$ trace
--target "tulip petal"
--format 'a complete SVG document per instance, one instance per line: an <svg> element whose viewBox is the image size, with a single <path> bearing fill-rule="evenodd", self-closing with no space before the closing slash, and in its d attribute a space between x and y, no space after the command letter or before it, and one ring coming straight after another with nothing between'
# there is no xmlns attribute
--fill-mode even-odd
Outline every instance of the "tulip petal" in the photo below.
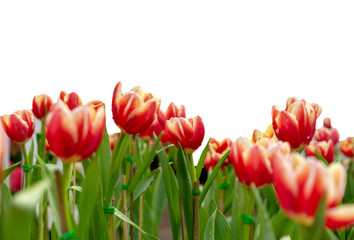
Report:
<svg viewBox="0 0 354 240"><path fill-rule="evenodd" d="M326 215L326 227L327 227L334 230L337 229L349 227L354 225L354 204L343 204L345 205L338 206L334 208L328 209Z"/></svg>

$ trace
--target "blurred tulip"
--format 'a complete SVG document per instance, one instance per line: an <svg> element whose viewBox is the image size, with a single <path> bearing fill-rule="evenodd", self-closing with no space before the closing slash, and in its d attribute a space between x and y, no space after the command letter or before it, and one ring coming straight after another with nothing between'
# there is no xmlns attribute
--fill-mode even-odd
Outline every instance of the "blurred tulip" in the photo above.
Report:
<svg viewBox="0 0 354 240"><path fill-rule="evenodd" d="M271 139L264 138L260 140L255 144L252 144L251 141L246 138L240 137L231 146L231 163L240 182L241 182L248 186L251 186L252 182L256 187L260 187L272 183L272 176L273 172L270 161L268 156L275 151L279 151L285 154L291 151L290 147L288 143L278 143Z"/></svg>
<svg viewBox="0 0 354 240"><path fill-rule="evenodd" d="M257 129L254 130L252 136L252 143L256 143L258 141L263 138L267 138L272 139L276 141L277 141L277 139L274 132L272 125L269 125L264 133L261 131Z"/></svg>
<svg viewBox="0 0 354 240"><path fill-rule="evenodd" d="M348 137L347 139L340 142L340 149L343 154L348 157L354 157L354 146L353 148L354 142L354 137Z"/></svg>
<svg viewBox="0 0 354 240"><path fill-rule="evenodd" d="M82 101L78 94L74 92L72 92L68 94L64 91L61 91L59 99L63 101L69 108L71 110L72 110L77 107L83 105L82 102Z"/></svg>
<svg viewBox="0 0 354 240"><path fill-rule="evenodd" d="M160 109L158 112L158 120L160 124L163 129L165 128L166 121L172 118L173 117L181 117L186 118L185 109L185 108L182 104L181 106L178 110L177 106L173 103L170 103L165 113L164 111Z"/></svg>
<svg viewBox="0 0 354 240"><path fill-rule="evenodd" d="M24 143L29 140L32 136L34 131L35 125L34 118L33 114L31 110L24 110L20 111L17 111L13 114L9 115L5 115L1 117L2 125L6 133L11 140L21 144Z"/></svg>
<svg viewBox="0 0 354 240"><path fill-rule="evenodd" d="M5 137L2 126L0 124L0 183L2 179L2 174L3 162L5 150L6 145L5 144Z"/></svg>
<svg viewBox="0 0 354 240"><path fill-rule="evenodd" d="M316 150L328 163L332 163L334 159L335 153L335 149L332 140L327 141L315 142L313 141L308 145L304 149L307 156L315 156L316 158Z"/></svg>
<svg viewBox="0 0 354 240"><path fill-rule="evenodd" d="M115 134L111 134L109 135L110 145L111 150L112 152L117 142L120 135L120 133L113 133Z"/></svg>
<svg viewBox="0 0 354 240"><path fill-rule="evenodd" d="M117 126L123 131L129 134L134 135L139 133L147 129L152 123L154 121L155 115L159 109L160 103L160 99L155 98L149 93L144 93L140 87L135 87L130 91L122 95L122 85L119 81L114 90L112 102L112 108L113 118Z"/></svg>
<svg viewBox="0 0 354 240"><path fill-rule="evenodd" d="M73 162L85 160L95 152L101 141L105 125L105 114L104 105L102 102L98 101L91 102L85 105L80 106L71 111L61 100L54 105L47 118L46 125L47 132L46 135L51 151L65 162Z"/></svg>
<svg viewBox="0 0 354 240"><path fill-rule="evenodd" d="M47 95L45 94L40 95L34 96L32 104L32 110L35 117L41 120L46 116L50 109L53 104L53 102L51 98Z"/></svg>
<svg viewBox="0 0 354 240"><path fill-rule="evenodd" d="M165 145L171 142L167 133L161 126L157 118L155 118L155 119L149 128L148 128L142 132L139 133L138 136L139 137L146 141L153 141L154 139L153 133L154 134L158 137L162 131L162 136L160 142L164 145Z"/></svg>
<svg viewBox="0 0 354 240"><path fill-rule="evenodd" d="M21 190L22 185L23 171L22 167L23 166L19 165L11 172L9 177L10 179L10 190L13 194ZM12 163L9 165L11 166L14 164Z"/></svg>
<svg viewBox="0 0 354 240"><path fill-rule="evenodd" d="M169 136L172 143L177 147L179 142L184 151L189 154L194 152L195 150L199 148L202 143L204 137L205 131L203 123L201 117L197 116L198 117L188 119L180 117L173 117L166 121L165 129Z"/></svg>
<svg viewBox="0 0 354 240"><path fill-rule="evenodd" d="M219 142L214 138L211 138L209 146L209 150L206 156L205 160L204 165L207 170L212 169L214 169L216 165L224 154L228 151L230 150L232 142L230 138L227 138ZM230 155L229 155L222 165L222 168L229 165L230 163Z"/></svg>
<svg viewBox="0 0 354 240"><path fill-rule="evenodd" d="M316 131L314 137L314 138L317 142L333 140L332 141L335 146L339 140L339 133L337 129L332 127L330 118L325 118L324 121L324 126Z"/></svg>
<svg viewBox="0 0 354 240"><path fill-rule="evenodd" d="M321 201L322 197L326 196L326 226L330 228L341 228L354 224L354 217L353 213L354 204L350 205L344 205L336 207L341 201L344 195L346 182L346 172L344 167L339 163L335 163L327 167L321 162L311 157L306 160L300 155L295 153L291 155L283 155L276 153L271 156L271 160L273 169L273 182L280 204L287 215L303 225L308 226L312 225L314 221L316 212ZM340 211L343 207L349 211Z"/></svg>
<svg viewBox="0 0 354 240"><path fill-rule="evenodd" d="M321 112L321 108L316 104L310 104L303 100L298 100L295 98L288 98L286 110L281 110L276 106L272 106L272 123L274 131L278 139L282 141L286 141L290 144L293 149L300 149L311 141L316 129L316 120Z"/></svg>

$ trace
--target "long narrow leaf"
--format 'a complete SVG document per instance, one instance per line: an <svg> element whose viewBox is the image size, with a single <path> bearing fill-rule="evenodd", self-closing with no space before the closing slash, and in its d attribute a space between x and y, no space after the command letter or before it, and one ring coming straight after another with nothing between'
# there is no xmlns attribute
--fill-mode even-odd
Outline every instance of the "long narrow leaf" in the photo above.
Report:
<svg viewBox="0 0 354 240"><path fill-rule="evenodd" d="M3 182L14 169L22 163L20 162L18 162L14 164L10 167L2 171L2 174L1 172L0 176L2 176L2 178L0 178L0 185Z"/></svg>
<svg viewBox="0 0 354 240"><path fill-rule="evenodd" d="M200 156L196 169L196 178L199 179L202 171L203 165L204 167L204 163L208 150L209 152L209 146L211 138L210 140L210 137Z"/></svg>

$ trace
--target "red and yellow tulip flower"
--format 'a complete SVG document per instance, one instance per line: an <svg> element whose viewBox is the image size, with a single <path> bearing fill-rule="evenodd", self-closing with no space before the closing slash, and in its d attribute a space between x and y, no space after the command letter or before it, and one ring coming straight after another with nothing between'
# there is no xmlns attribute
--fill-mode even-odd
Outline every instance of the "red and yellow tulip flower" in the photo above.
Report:
<svg viewBox="0 0 354 240"><path fill-rule="evenodd" d="M180 117L173 117L166 121L165 129L169 136L172 143L177 147L179 142L184 151L189 154L192 153L199 148L203 141L205 132L204 125L200 116L196 116L198 117L188 119Z"/></svg>
<svg viewBox="0 0 354 240"><path fill-rule="evenodd" d="M3 163L5 148L5 134L4 134L2 126L0 124L0 181L2 181L2 171Z"/></svg>
<svg viewBox="0 0 354 240"><path fill-rule="evenodd" d="M160 99L155 98L149 93L144 93L140 87L135 87L130 91L124 94L122 92L122 85L119 81L114 90L112 102L112 109L113 117L114 121L119 128L126 133L133 135L137 134L147 129L153 122L156 114L159 109L160 103Z"/></svg>
<svg viewBox="0 0 354 240"><path fill-rule="evenodd" d="M176 105L174 103L170 103L165 113L164 111L160 109L158 112L158 120L160 124L163 129L165 128L165 124L167 120L171 119L173 117L181 117L186 118L185 109L184 105L180 105L182 106L178 109Z"/></svg>
<svg viewBox="0 0 354 240"><path fill-rule="evenodd" d="M333 143L332 140L327 141L315 142L313 141L308 145L304 149L307 156L316 156L316 150L328 163L332 163L334 159L335 153L335 148Z"/></svg>
<svg viewBox="0 0 354 240"><path fill-rule="evenodd" d="M246 138L240 136L231 146L231 163L240 182L241 182L248 186L251 186L252 182L256 187L260 187L272 183L272 176L273 172L270 161L268 155L273 152L278 150L284 153L287 153L291 151L290 147L288 143L277 143L271 139L264 138L260 140L255 144L252 144L252 142Z"/></svg>
<svg viewBox="0 0 354 240"><path fill-rule="evenodd" d="M83 105L82 102L82 101L78 94L74 92L72 92L68 94L64 91L61 91L59 99L63 101L69 108L71 110L72 110L77 107Z"/></svg>
<svg viewBox="0 0 354 240"><path fill-rule="evenodd" d="M264 133L261 131L257 129L254 130L252 136L252 143L256 143L258 141L263 138L267 138L272 139L276 141L277 141L277 139L274 132L272 125L269 125Z"/></svg>
<svg viewBox="0 0 354 240"><path fill-rule="evenodd" d="M216 165L224 154L228 151L230 150L232 142L230 138L225 139L220 142L215 139L216 138L211 138L209 146L209 150L206 156L204 163L204 165L207 170L215 168ZM230 163L230 155L229 155L222 165L222 168L229 165Z"/></svg>
<svg viewBox="0 0 354 240"><path fill-rule="evenodd" d="M332 141L335 146L339 140L339 133L337 129L332 127L330 118L325 118L324 121L324 126L316 131L314 137L314 138L317 142L333 140Z"/></svg>
<svg viewBox="0 0 354 240"><path fill-rule="evenodd" d="M276 153L271 156L271 160L273 169L273 179L274 185L280 204L287 215L303 225L308 226L312 225L314 221L316 212L321 201L322 197L326 196L326 226L332 229L346 227L354 224L354 204L343 205L336 207L341 201L345 192L346 178L346 172L344 167L339 163L335 163L327 167L321 162L314 158L305 159L300 155L295 153L291 155L283 155Z"/></svg>
<svg viewBox="0 0 354 240"><path fill-rule="evenodd" d="M347 139L340 142L340 149L343 154L348 157L354 157L354 138L352 137L348 137Z"/></svg>
<svg viewBox="0 0 354 240"><path fill-rule="evenodd" d="M167 133L161 126L157 118L155 118L155 119L149 128L148 128L142 132L139 133L138 136L139 137L146 141L152 141L154 140L154 136L153 135L159 136L162 131L162 136L160 142L164 145L170 143L170 139Z"/></svg>
<svg viewBox="0 0 354 240"><path fill-rule="evenodd" d="M3 126L3 128L6 133L11 140L21 144L26 142L27 141L32 137L35 127L34 117L32 111L30 110L23 110L21 111L17 111L13 114L9 115L5 115L1 117L1 121Z"/></svg>
<svg viewBox="0 0 354 240"><path fill-rule="evenodd" d="M110 147L112 151L113 151L113 150L115 146L118 141L118 139L120 135L120 133L113 133L115 134L111 134L109 135Z"/></svg>
<svg viewBox="0 0 354 240"><path fill-rule="evenodd" d="M52 99L47 95L45 94L41 94L43 95L38 95L33 98L32 106L32 110L35 117L41 120L44 118L49 111L53 103Z"/></svg>
<svg viewBox="0 0 354 240"><path fill-rule="evenodd" d="M86 159L95 152L102 138L105 125L105 115L104 104L99 101L91 102L85 105L77 107L71 111L68 106L60 100L53 106L51 111L49 112L46 123L46 135L49 145L51 151L65 162L71 162L82 161Z"/></svg>
<svg viewBox="0 0 354 240"><path fill-rule="evenodd" d="M279 140L289 142L290 146L294 149L300 149L310 142L312 139L316 129L316 120L321 112L321 108L316 104L312 104L308 103L304 100L298 100L295 98L289 98L287 102L287 106L285 110L281 110L276 106L272 106L272 123L274 131L276 135Z"/></svg>

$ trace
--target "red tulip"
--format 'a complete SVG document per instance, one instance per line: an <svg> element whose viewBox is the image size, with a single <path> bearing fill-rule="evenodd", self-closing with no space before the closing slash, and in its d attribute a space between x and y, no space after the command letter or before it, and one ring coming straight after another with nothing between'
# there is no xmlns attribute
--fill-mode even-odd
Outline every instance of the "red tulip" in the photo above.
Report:
<svg viewBox="0 0 354 240"><path fill-rule="evenodd" d="M117 142L120 135L120 133L113 133L115 134L111 134L109 135L110 145L111 150L113 151L114 148Z"/></svg>
<svg viewBox="0 0 354 240"><path fill-rule="evenodd" d="M330 118L325 118L324 121L324 126L316 131L314 137L314 138L317 142L333 140L332 141L335 146L339 140L339 133L337 129L332 127Z"/></svg>
<svg viewBox="0 0 354 240"><path fill-rule="evenodd" d="M353 215L354 205L344 205L336 207L341 201L345 192L346 178L346 172L344 167L339 163L335 163L327 167L321 162L309 157L306 161L300 154L289 154L286 156L276 153L271 156L271 160L274 173L273 178L274 185L280 204L287 215L303 225L309 226L313 224L316 212L319 206L321 200L324 195L326 196L326 226L330 228L345 227L354 224L354 213ZM348 209L348 211L341 211L342 208Z"/></svg>
<svg viewBox="0 0 354 240"><path fill-rule="evenodd" d="M167 133L161 126L156 117L155 119L149 128L148 128L142 132L139 133L138 136L139 137L146 141L152 141L154 140L154 136L153 135L159 136L162 131L162 136L160 142L164 145L168 144L170 141L169 137Z"/></svg>
<svg viewBox="0 0 354 240"><path fill-rule="evenodd" d="M295 98L289 98L287 102L287 106L285 110L281 111L277 106L273 106L272 111L272 123L274 131L278 139L282 141L287 141L291 146L294 149L302 148L311 141L316 129L316 120L321 112L321 108L316 104L310 104L303 100L298 100Z"/></svg>
<svg viewBox="0 0 354 240"><path fill-rule="evenodd" d="M209 146L209 150L206 156L204 163L204 165L207 170L212 169L214 169L216 165L224 154L228 151L230 150L232 142L230 138L227 138L219 142L214 138L211 138ZM222 165L222 168L229 165L230 163L230 155L229 155Z"/></svg>
<svg viewBox="0 0 354 240"><path fill-rule="evenodd" d="M140 87L133 88L132 90L122 95L122 85L119 81L114 90L112 102L112 108L113 118L118 127L123 131L127 133L132 135L137 134L147 129L151 125L154 120L156 112L159 110L160 103L160 99L154 98L149 92L148 94L144 93Z"/></svg>
<svg viewBox="0 0 354 240"><path fill-rule="evenodd" d="M203 123L201 117L197 116L198 117L188 119L180 117L174 117L166 121L165 129L169 136L171 141L174 145L178 147L179 142L184 151L188 153L192 153L199 148L202 143L204 137L205 131Z"/></svg>
<svg viewBox="0 0 354 240"><path fill-rule="evenodd" d="M290 146L286 143L276 143L274 140L265 138L260 140L255 144L252 144L251 141L246 138L240 137L231 146L231 163L240 182L241 182L248 186L251 186L252 182L256 187L260 187L272 183L272 176L273 172L270 161L268 155L276 150L280 150L285 153L290 152Z"/></svg>
<svg viewBox="0 0 354 240"><path fill-rule="evenodd" d="M33 114L31 110L23 110L21 111L17 111L13 114L9 115L5 115L1 117L1 119L4 130L8 136L11 140L21 144L24 143L29 140L32 136L34 131L35 125L34 118Z"/></svg>
<svg viewBox="0 0 354 240"><path fill-rule="evenodd" d="M9 179L10 177L10 189L11 193L15 193L21 190L22 184L23 173L23 169L22 169L21 165L17 167L10 173ZM14 163L9 164L12 166L13 164Z"/></svg>
<svg viewBox="0 0 354 240"><path fill-rule="evenodd" d="M327 141L315 142L310 142L310 144L306 146L304 150L305 150L307 156L315 156L316 158L316 150L328 163L332 163L334 159L335 153L335 149L332 140Z"/></svg>
<svg viewBox="0 0 354 240"><path fill-rule="evenodd" d="M51 151L65 162L71 162L82 161L86 159L95 152L102 138L105 125L105 115L104 104L99 101L91 102L85 105L80 106L71 111L62 101L58 101L49 113L47 118L46 125L47 132L46 135Z"/></svg>
<svg viewBox="0 0 354 240"><path fill-rule="evenodd" d="M0 124L0 182L2 179L2 169L4 156L5 148L6 147L5 144L5 137L2 126Z"/></svg>
<svg viewBox="0 0 354 240"><path fill-rule="evenodd" d="M77 107L82 105L82 101L78 94L74 92L72 92L68 94L64 91L61 91L59 99L63 101L69 108L71 110L72 110Z"/></svg>
<svg viewBox="0 0 354 240"><path fill-rule="evenodd" d="M264 138L275 139L273 140L277 141L277 139L274 132L272 125L269 125L264 133L261 131L257 129L254 130L252 136L252 143L255 143L259 141L260 139Z"/></svg>
<svg viewBox="0 0 354 240"><path fill-rule="evenodd" d="M160 109L158 113L158 120L160 124L163 129L165 128L166 120L168 120L172 118L173 117L181 117L186 118L185 109L185 108L182 104L181 106L178 110L177 106L173 103L170 103L165 113L164 111Z"/></svg>
<svg viewBox="0 0 354 240"><path fill-rule="evenodd" d="M49 111L53 103L52 99L47 95L45 94L41 94L43 95L38 95L33 98L32 107L33 114L34 114L36 118L41 119L43 119Z"/></svg>
<svg viewBox="0 0 354 240"><path fill-rule="evenodd" d="M340 142L340 149L343 154L348 157L354 157L354 146L353 148L354 142L354 137L349 137L345 140Z"/></svg>

